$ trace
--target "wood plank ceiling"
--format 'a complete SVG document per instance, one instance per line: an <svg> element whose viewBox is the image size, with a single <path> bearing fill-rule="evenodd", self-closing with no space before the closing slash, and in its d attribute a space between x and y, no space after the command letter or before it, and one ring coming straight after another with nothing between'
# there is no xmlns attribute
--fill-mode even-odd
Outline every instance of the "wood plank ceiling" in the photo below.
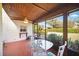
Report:
<svg viewBox="0 0 79 59"><path fill-rule="evenodd" d="M36 4L38 3L28 3L24 4L20 3L3 3L3 7L6 12L12 20L22 20L22 22L25 18L25 16L28 20L33 21L37 20L38 18L46 13L49 13L50 10L53 9L57 8L60 4L56 4L50 3L51 4L45 3L41 4L41 3Z"/></svg>

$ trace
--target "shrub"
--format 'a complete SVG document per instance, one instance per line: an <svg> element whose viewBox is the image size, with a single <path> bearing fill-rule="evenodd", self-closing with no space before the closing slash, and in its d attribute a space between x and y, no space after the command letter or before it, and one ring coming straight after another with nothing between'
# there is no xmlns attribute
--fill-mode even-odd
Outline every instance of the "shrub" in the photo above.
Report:
<svg viewBox="0 0 79 59"><path fill-rule="evenodd" d="M76 50L74 49L79 50L79 40L72 41L70 38L68 41L68 47L73 49Z"/></svg>
<svg viewBox="0 0 79 59"><path fill-rule="evenodd" d="M58 36L57 34L49 34L48 37L48 39L46 40L50 41L54 44L53 48L57 50L58 50L59 46L63 44L62 40L63 42L63 40L62 36Z"/></svg>
<svg viewBox="0 0 79 59"><path fill-rule="evenodd" d="M48 36L48 40L52 42L57 40L58 39L56 34L49 34Z"/></svg>
<svg viewBox="0 0 79 59"><path fill-rule="evenodd" d="M63 44L62 40L63 42L63 37L61 36L56 35L58 34L49 34L48 37L48 41L50 41L54 43L54 45L57 44L61 45L62 44Z"/></svg>

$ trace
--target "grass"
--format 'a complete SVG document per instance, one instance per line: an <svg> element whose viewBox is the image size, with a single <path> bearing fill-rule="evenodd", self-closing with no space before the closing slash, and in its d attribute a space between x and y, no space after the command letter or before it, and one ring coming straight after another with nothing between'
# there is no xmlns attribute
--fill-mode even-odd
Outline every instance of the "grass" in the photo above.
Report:
<svg viewBox="0 0 79 59"><path fill-rule="evenodd" d="M79 33L79 28L77 29L72 28L68 28L68 33Z"/></svg>
<svg viewBox="0 0 79 59"><path fill-rule="evenodd" d="M63 28L49 28L51 29L46 29L46 32L63 32ZM68 28L68 33L79 33L79 28L75 29L76 28ZM45 33L45 32L44 28L43 30L39 30L39 33ZM36 30L35 29L35 31L36 31Z"/></svg>

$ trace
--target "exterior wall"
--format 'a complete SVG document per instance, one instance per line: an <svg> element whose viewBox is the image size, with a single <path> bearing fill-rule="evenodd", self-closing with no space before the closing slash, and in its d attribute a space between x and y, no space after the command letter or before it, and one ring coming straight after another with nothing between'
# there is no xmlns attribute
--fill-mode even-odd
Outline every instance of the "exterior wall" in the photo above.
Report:
<svg viewBox="0 0 79 59"><path fill-rule="evenodd" d="M19 36L20 28L21 26L25 26L27 31L27 36L32 36L33 32L32 34L32 23L28 23L26 24L22 21L15 20L11 20L8 16L4 10L2 10L2 14L3 12L2 16L3 20L2 19L3 23L3 41L6 42L11 42L15 41L24 40L24 37L23 39L21 38L20 40Z"/></svg>
<svg viewBox="0 0 79 59"><path fill-rule="evenodd" d="M3 8L2 10L2 18L3 30L3 41L8 42L10 42L15 41L19 39L19 32L18 28L14 22L10 19L4 10Z"/></svg>
<svg viewBox="0 0 79 59"><path fill-rule="evenodd" d="M26 29L27 31L27 26L26 25L23 21L13 20L14 24L15 23L19 30L19 33L17 34L22 33L26 33L26 31L24 32L20 32L20 29ZM26 34L23 34L20 39L21 40L26 39Z"/></svg>
<svg viewBox="0 0 79 59"><path fill-rule="evenodd" d="M27 36L33 36L32 24L33 23L28 23L27 26Z"/></svg>
<svg viewBox="0 0 79 59"><path fill-rule="evenodd" d="M1 21L1 17L0 17L0 28L2 28L0 29L0 55L3 55L3 42L8 43L8 42L14 42L14 41L25 40L25 39L21 39L19 38L19 33L20 31L19 30L20 30L20 26L25 26L27 30L28 36L32 36L33 33L32 33L32 23L28 23L26 24L23 21L11 20L8 15L6 14L6 12L4 11L4 9L2 9L2 21ZM1 32L3 33L1 34ZM1 36L1 35L3 35ZM1 37L3 37L1 38ZM2 29L2 30L1 30Z"/></svg>

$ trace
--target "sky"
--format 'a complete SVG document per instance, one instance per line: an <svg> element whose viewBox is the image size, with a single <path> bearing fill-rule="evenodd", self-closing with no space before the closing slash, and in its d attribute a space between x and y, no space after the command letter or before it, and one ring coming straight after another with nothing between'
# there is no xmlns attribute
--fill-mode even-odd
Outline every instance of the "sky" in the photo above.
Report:
<svg viewBox="0 0 79 59"><path fill-rule="evenodd" d="M77 11L69 14L69 18L67 19L74 21L79 20L79 11Z"/></svg>

